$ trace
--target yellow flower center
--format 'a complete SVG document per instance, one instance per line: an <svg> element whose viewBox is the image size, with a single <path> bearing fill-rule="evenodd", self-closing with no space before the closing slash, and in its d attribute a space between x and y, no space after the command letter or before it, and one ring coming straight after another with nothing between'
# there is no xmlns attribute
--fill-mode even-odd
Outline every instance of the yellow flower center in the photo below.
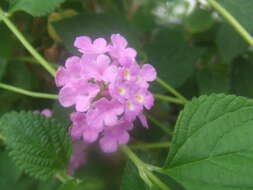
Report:
<svg viewBox="0 0 253 190"><path fill-rule="evenodd" d="M132 102L131 101L127 101L127 105L129 110L134 110L134 106Z"/></svg>
<svg viewBox="0 0 253 190"><path fill-rule="evenodd" d="M119 94L122 95L123 95L127 92L126 91L124 88L120 87L117 89Z"/></svg>
<svg viewBox="0 0 253 190"><path fill-rule="evenodd" d="M129 69L125 69L123 72L123 75L126 80L129 80L130 78L130 73Z"/></svg>
<svg viewBox="0 0 253 190"><path fill-rule="evenodd" d="M137 101L137 102L142 103L144 100L144 96L140 95L136 95L135 97Z"/></svg>

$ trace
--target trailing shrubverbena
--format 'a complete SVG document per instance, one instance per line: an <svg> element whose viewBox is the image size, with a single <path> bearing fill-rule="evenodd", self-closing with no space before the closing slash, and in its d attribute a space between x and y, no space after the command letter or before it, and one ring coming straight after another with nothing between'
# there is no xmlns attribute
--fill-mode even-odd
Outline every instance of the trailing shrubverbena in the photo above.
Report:
<svg viewBox="0 0 253 190"><path fill-rule="evenodd" d="M246 190L253 189L253 125L252 52L248 45L253 46L252 30L253 2L244 0L187 0L166 2L162 0L150 1L108 1L54 0L50 1L38 0L0 0L0 88L8 91L0 91L0 190L17 189L102 190L112 189L133 190L185 190ZM10 30L28 51L24 51L13 38ZM60 88L58 95L43 92L56 90L54 83ZM45 52L49 63L37 50ZM16 10L25 12L15 17ZM38 98L33 100L17 94ZM44 89L36 93L30 89ZM126 164L122 154L129 158ZM41 65L48 73L41 71ZM16 26L10 18L15 18ZM238 95L228 95L224 93L234 93ZM45 16L39 19L30 17ZM28 52L34 57L27 57ZM37 178L39 182L29 177ZM136 148L141 151L135 153ZM156 151L162 149L168 151Z"/></svg>

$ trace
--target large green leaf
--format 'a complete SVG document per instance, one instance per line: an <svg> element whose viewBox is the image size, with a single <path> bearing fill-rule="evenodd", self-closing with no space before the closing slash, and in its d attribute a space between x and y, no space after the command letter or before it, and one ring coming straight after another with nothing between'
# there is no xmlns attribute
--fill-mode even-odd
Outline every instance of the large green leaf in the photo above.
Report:
<svg viewBox="0 0 253 190"><path fill-rule="evenodd" d="M56 8L60 6L60 4L64 2L66 0L8 0L10 3L11 11L14 12L12 11L22 10L34 16L43 16L51 12Z"/></svg>
<svg viewBox="0 0 253 190"><path fill-rule="evenodd" d="M253 137L253 101L246 98L232 95L215 94L208 96L202 96L193 100L185 106L178 119L175 132L172 143L171 151L165 165L165 172L179 182L188 190L248 190L253 189Z"/></svg>
<svg viewBox="0 0 253 190"><path fill-rule="evenodd" d="M1 118L0 123L0 127L2 130L5 138L5 142L10 150L10 155L13 159L17 165L19 167L32 176L37 178L44 179L53 176L57 172L61 171L66 170L70 154L70 143L67 131L67 128L63 126L53 119L47 118L39 114L35 114L31 112L11 112L6 114Z"/></svg>

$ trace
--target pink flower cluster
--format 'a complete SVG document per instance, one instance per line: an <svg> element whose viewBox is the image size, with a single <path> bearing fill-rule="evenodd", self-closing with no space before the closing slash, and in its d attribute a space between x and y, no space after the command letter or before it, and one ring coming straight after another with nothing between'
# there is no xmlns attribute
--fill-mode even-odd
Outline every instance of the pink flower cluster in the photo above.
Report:
<svg viewBox="0 0 253 190"><path fill-rule="evenodd" d="M150 110L154 103L154 98L151 92L148 90L150 82L156 79L156 70L149 63L139 67L136 61L136 50L132 48L128 47L128 43L126 39L119 34L112 34L109 45L106 40L102 38L98 38L94 40L86 36L77 37L73 45L77 47L82 56L74 56L67 59L64 67L59 68L56 75L56 85L61 88L59 94L59 102L65 107L75 106L76 112L71 114L72 125L70 133L73 139L82 140L87 143L95 142L98 138L101 147L104 152L115 152L120 144L128 144L129 138L129 132L133 127L133 121L138 117L144 127L148 127L147 121L143 113L144 108Z"/></svg>

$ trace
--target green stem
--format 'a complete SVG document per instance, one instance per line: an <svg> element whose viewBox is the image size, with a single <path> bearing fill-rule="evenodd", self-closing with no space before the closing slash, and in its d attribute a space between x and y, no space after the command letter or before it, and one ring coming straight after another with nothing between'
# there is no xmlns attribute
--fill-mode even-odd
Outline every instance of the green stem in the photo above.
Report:
<svg viewBox="0 0 253 190"><path fill-rule="evenodd" d="M74 177L73 179L73 177L66 174L66 172L60 172L62 173L58 173L55 175L55 179L56 178L63 183L66 183L67 181L75 179Z"/></svg>
<svg viewBox="0 0 253 190"><path fill-rule="evenodd" d="M10 85L5 84L0 82L0 88L1 88L11 91L25 95L37 98L53 99L58 99L58 96L57 95L44 93L34 92L22 89L22 88L15 87Z"/></svg>
<svg viewBox="0 0 253 190"><path fill-rule="evenodd" d="M172 133L167 126L166 126L159 121L149 114L146 114L146 115L151 122L153 123L166 133L170 136L172 135Z"/></svg>
<svg viewBox="0 0 253 190"><path fill-rule="evenodd" d="M20 41L23 45L33 56L53 77L55 74L55 69L39 54L27 40L23 35L17 28L9 18L8 19L7 13L5 13L0 7L0 17L7 26Z"/></svg>
<svg viewBox="0 0 253 190"><path fill-rule="evenodd" d="M143 143L141 144L131 145L129 146L133 149L151 149L162 148L166 148L170 146L170 142L160 142L158 143Z"/></svg>
<svg viewBox="0 0 253 190"><path fill-rule="evenodd" d="M177 104L185 105L184 104L186 103L180 99L172 97L159 94L154 94L155 98L161 100L171 102Z"/></svg>
<svg viewBox="0 0 253 190"><path fill-rule="evenodd" d="M177 91L171 86L167 83L158 77L157 76L156 82L158 83L165 88L169 92L174 95L184 103L186 103L189 101Z"/></svg>
<svg viewBox="0 0 253 190"><path fill-rule="evenodd" d="M228 11L224 8L215 0L208 0L208 3L218 12L228 21L241 36L252 46L253 46L253 39L252 37L244 28Z"/></svg>
<svg viewBox="0 0 253 190"><path fill-rule="evenodd" d="M132 161L136 166L137 168L141 168L149 178L149 179L154 182L153 183L157 185L161 190L172 190L165 184L156 176L150 171L148 169L145 163L137 157L134 153L135 152L132 152L130 148L129 148L125 145L124 144L121 148L121 149Z"/></svg>

